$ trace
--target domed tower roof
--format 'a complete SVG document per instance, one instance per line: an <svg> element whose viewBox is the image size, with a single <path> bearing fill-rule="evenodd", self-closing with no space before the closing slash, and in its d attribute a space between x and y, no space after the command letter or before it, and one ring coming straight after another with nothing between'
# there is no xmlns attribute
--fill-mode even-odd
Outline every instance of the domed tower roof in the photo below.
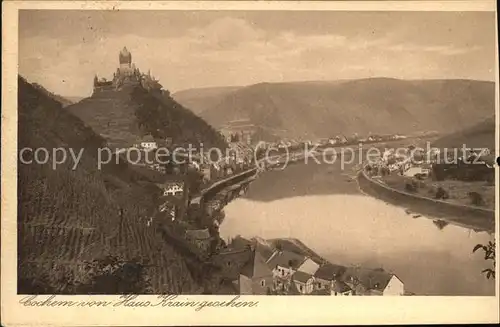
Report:
<svg viewBox="0 0 500 327"><path fill-rule="evenodd" d="M119 63L122 64L131 64L132 58L131 53L126 49L128 48L124 47L119 54Z"/></svg>

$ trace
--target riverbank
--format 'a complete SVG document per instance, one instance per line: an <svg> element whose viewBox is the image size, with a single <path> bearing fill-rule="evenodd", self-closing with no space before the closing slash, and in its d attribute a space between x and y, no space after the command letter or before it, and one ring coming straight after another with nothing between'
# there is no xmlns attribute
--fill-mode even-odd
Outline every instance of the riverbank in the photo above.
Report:
<svg viewBox="0 0 500 327"><path fill-rule="evenodd" d="M396 274L405 284L405 288L419 295L459 296L494 295L494 281L486 280L480 271L484 268L484 260L481 255L471 253L477 243L486 243L492 238L488 233L451 223L445 226L442 222L423 215L419 218L409 214L399 205L394 205L361 191L356 180L359 169L357 161L343 168L340 162L333 164L320 164L310 160L308 164L299 163L291 165L283 170L265 171L254 181L246 194L232 201L224 208L225 218L220 227L220 235L225 240L240 235L248 239L257 235L264 239L287 238L299 239L318 254L329 261L345 266L360 266L370 268L382 268Z"/></svg>
<svg viewBox="0 0 500 327"><path fill-rule="evenodd" d="M470 206L434 199L394 188L370 177L366 173L364 169L359 171L357 180L360 188L364 193L395 205L405 207L412 211L425 215L436 217L450 223L472 229L476 231L484 231L490 233L494 233L495 229L495 214L494 210Z"/></svg>

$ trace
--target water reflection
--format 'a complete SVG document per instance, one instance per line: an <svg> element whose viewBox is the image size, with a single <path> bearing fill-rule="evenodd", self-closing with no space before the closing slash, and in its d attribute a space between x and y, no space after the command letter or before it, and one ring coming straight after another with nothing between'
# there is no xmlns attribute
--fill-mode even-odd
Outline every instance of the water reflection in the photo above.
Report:
<svg viewBox="0 0 500 327"><path fill-rule="evenodd" d="M471 253L477 243L487 243L492 237L486 232L477 232L436 219L432 219L413 213L405 213L405 209L356 192L352 188L353 183L347 183L345 177L323 167L323 173L317 168L305 173L314 178L315 183L297 175L297 167L291 175L285 170L278 177L258 179L250 188L248 197L235 200L225 208L226 218L220 229L221 235L224 239L240 234L244 237L260 236L264 238L292 237L300 239L314 250L332 262L347 265L362 265L375 268L381 267L398 275L405 283L407 289L418 294L439 295L494 295L494 281L484 279L481 272L485 265L484 259ZM322 191L318 193L311 189L316 185ZM324 194L328 188L334 190L329 194ZM274 201L272 191L277 192ZM294 187L292 192L286 187Z"/></svg>
<svg viewBox="0 0 500 327"><path fill-rule="evenodd" d="M435 219L437 220L433 220L434 225L440 230L444 229L449 223L445 221L440 219Z"/></svg>

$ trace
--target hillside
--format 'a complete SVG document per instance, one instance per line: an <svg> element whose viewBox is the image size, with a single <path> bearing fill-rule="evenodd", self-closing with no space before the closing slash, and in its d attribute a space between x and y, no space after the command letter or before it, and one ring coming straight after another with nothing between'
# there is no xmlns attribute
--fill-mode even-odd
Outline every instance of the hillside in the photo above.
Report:
<svg viewBox="0 0 500 327"><path fill-rule="evenodd" d="M111 146L128 147L135 143L146 134L150 134L159 139L171 137L176 144L192 144L197 147L201 141L206 148L211 147L225 148L227 146L222 136L202 119L189 110L185 108L170 97L167 92L160 94L153 94L140 87L118 91L108 91L86 98L75 104L67 107L70 112L80 118L94 130L108 141Z"/></svg>
<svg viewBox="0 0 500 327"><path fill-rule="evenodd" d="M493 116L471 127L446 135L438 139L434 142L433 146L440 148L462 148L464 144L470 148L484 148L495 149L495 117Z"/></svg>
<svg viewBox="0 0 500 327"><path fill-rule="evenodd" d="M176 92L172 95L173 99L178 102L182 104L183 106L192 110L195 114L199 114L205 110L217 105L222 98L230 93L242 88L237 86L230 86L228 87L215 87L203 88L189 89Z"/></svg>
<svg viewBox="0 0 500 327"><path fill-rule="evenodd" d="M220 97L217 104L201 112L200 116L214 126L220 126L231 120L248 119L257 126L280 137L293 138L305 137L310 138L330 137L337 134L351 135L355 133L362 135L373 133L381 134L398 133L406 134L430 130L447 133L469 127L494 114L495 87L493 82L462 80L402 80L387 78L370 78L366 79L325 82L261 83L241 88Z"/></svg>
<svg viewBox="0 0 500 327"><path fill-rule="evenodd" d="M105 144L106 140L95 133L78 118L63 109L61 104L20 77L18 83L18 102L19 124L18 147L43 148L50 150L60 147L78 152L83 149L82 159L74 171L72 159L52 170L51 161L46 164L18 164L18 293L38 294L55 293L62 294L121 293L125 292L142 293L146 292L165 293L191 292L199 287L197 282L191 277L194 269L188 260L162 239L155 229L147 226L145 222L148 217L163 218L156 210L159 204L159 189L141 175L133 172L125 162L107 165L101 170L97 169L96 150ZM114 273L106 272L105 267L109 267ZM25 160L30 159L29 153L24 155Z"/></svg>

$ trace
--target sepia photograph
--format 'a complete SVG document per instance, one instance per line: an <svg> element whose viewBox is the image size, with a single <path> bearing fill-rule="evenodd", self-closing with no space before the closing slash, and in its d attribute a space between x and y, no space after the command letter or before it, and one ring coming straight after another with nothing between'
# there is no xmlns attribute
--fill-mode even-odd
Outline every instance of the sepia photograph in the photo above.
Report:
<svg viewBox="0 0 500 327"><path fill-rule="evenodd" d="M17 186L11 237L17 275L11 277L20 306L93 306L72 301L64 295L96 296L95 306L114 306L103 296L114 295L114 305L141 306L138 295L154 295L156 299L146 306L180 306L177 296L187 295L196 308L223 306L193 299L225 295L225 307L257 307L254 296L277 299L288 296L326 301L345 296L409 296L498 297L496 279L496 177L499 137L497 133L498 78L497 19L495 10L393 10L389 9L309 10L307 5L291 10L230 9L214 6L209 9L135 9L91 7L19 9L16 58L17 107L12 108L17 132L12 142L14 168L2 168L2 215L5 219L3 194L16 188L4 185L4 170L11 170L13 184ZM57 302L56 296L70 300Z"/></svg>

